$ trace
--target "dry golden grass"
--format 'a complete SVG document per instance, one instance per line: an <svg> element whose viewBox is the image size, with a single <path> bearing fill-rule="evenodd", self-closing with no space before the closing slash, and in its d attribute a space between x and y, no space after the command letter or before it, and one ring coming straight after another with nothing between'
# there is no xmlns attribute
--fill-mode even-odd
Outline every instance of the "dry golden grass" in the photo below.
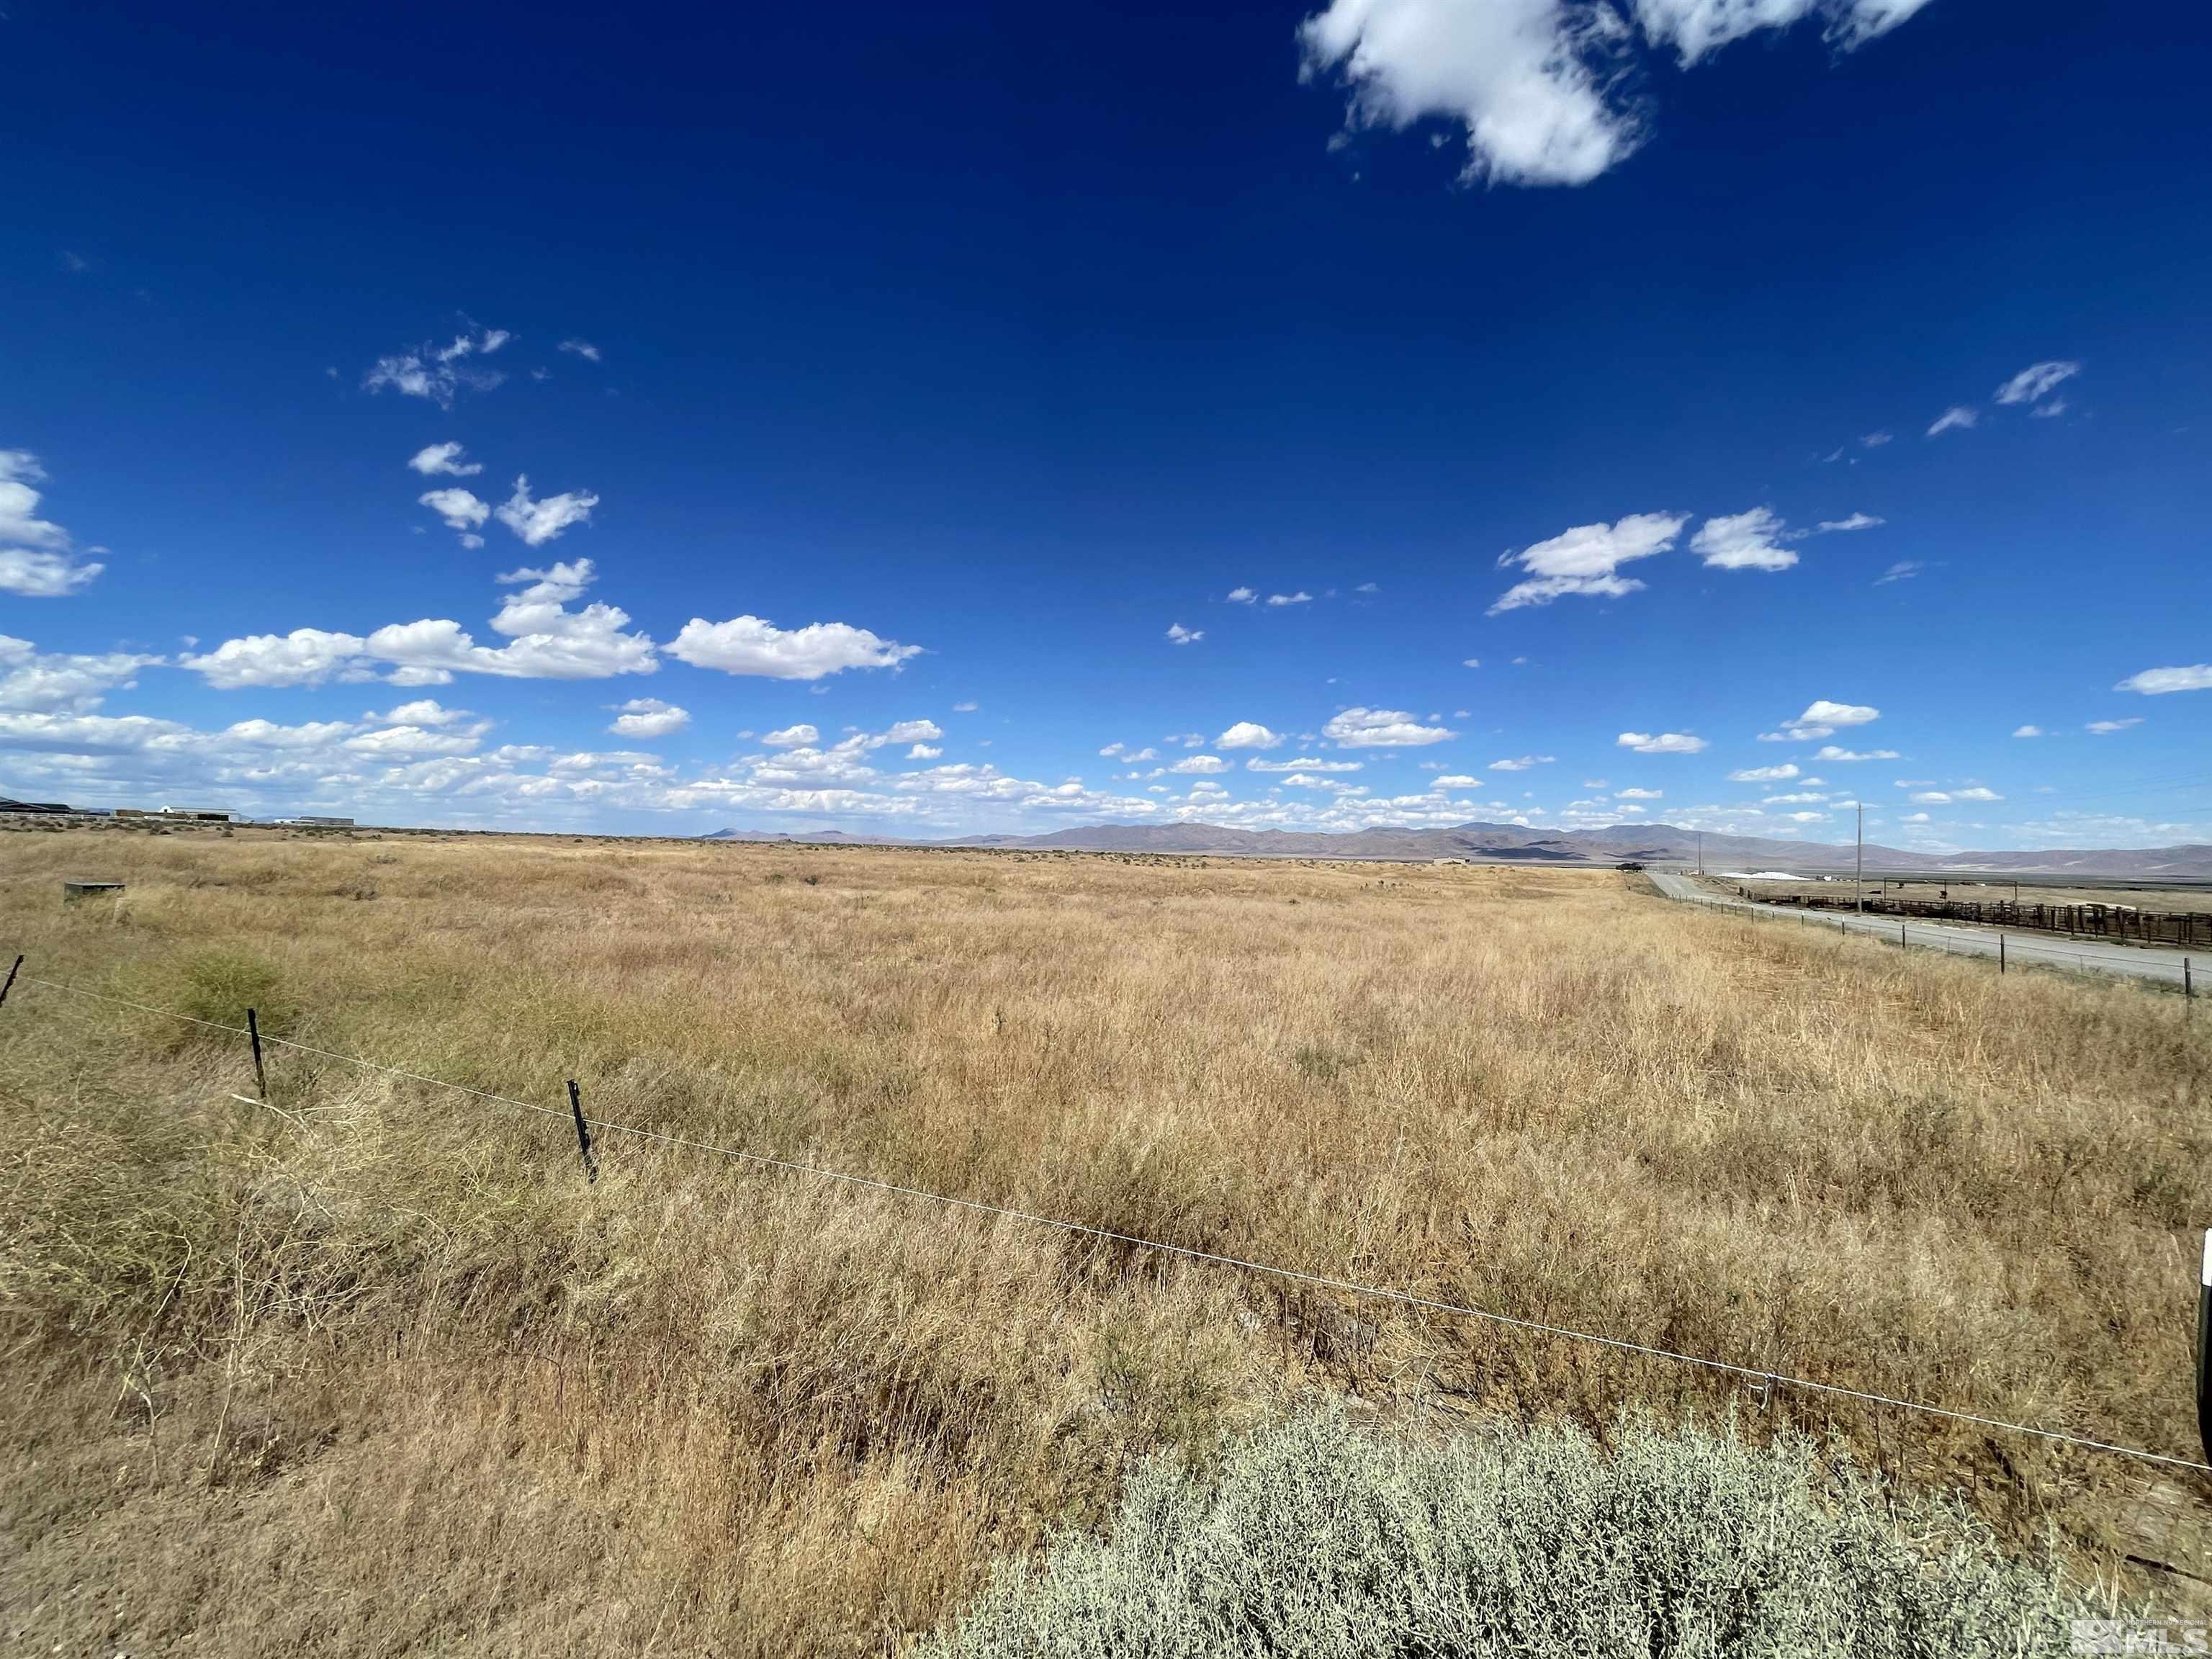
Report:
<svg viewBox="0 0 2212 1659"><path fill-rule="evenodd" d="M2212 1044L2175 997L1759 926L1639 897L1609 873L517 840L124 834L0 836L0 946L34 974L226 1020L252 1001L272 1031L557 1108L573 1075L594 1115L1137 1234L2193 1455L2189 1374L2195 1235L2212 1213ZM1474 1411L1605 1425L1621 1400L1712 1413L1742 1397L1710 1373L1344 1297L611 1134L588 1188L567 1124L276 1049L270 1081L283 1116L254 1107L242 1041L21 985L0 1013L9 1172L0 1206L0 1299L9 1339L0 1407L0 1633L16 1647L258 1653L883 1652L939 1621L1001 1553L1107 1512L1133 1458L1168 1446L1203 1459L1221 1434L1321 1389L1415 1421ZM2122 1518L2150 1482L2123 1462L1784 1395L1773 1408L1916 1481L1958 1484L2014 1536L2057 1523L2087 1561L2132 1551L2207 1570L2187 1500L2164 1540ZM61 877L127 880L122 899L62 906Z"/></svg>

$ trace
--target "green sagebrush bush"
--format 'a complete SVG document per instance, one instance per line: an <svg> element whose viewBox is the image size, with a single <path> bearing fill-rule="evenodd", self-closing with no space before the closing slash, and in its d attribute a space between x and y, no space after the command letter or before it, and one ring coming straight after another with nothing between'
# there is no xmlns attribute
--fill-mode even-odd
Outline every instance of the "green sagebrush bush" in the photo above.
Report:
<svg viewBox="0 0 2212 1659"><path fill-rule="evenodd" d="M1608 1449L1572 1427L1432 1443L1356 1431L1339 1413L1321 1411L1235 1443L1210 1479L1157 1460L1133 1474L1107 1537L1062 1534L1039 1563L1004 1564L967 1613L927 1650L934 1659L1057 1659L1111 1654L1140 1659L1423 1655L1601 1656L2008 1656L2066 1653L2071 1619L2104 1612L2068 1589L2051 1566L2008 1559L1985 1529L1957 1505L1893 1498L1877 1480L1848 1468L1826 1475L1802 1439L1756 1448L1733 1436L1624 1418Z"/></svg>

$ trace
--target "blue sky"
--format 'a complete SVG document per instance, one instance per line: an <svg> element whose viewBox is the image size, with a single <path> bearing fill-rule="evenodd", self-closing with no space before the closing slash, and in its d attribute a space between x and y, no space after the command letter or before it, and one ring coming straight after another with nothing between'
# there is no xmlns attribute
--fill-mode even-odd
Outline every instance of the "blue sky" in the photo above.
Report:
<svg viewBox="0 0 2212 1659"><path fill-rule="evenodd" d="M2212 841L2212 471L2207 471L2212 158L2197 84L2212 15L1960 0L1337 0L1329 6L842 8L832 14L490 7L145 9L32 0L0 21L11 201L0 250L0 793L459 825L694 833L724 825L940 834L1187 819L1265 827L1644 821L1841 841L1863 799L1871 836L1921 848Z"/></svg>

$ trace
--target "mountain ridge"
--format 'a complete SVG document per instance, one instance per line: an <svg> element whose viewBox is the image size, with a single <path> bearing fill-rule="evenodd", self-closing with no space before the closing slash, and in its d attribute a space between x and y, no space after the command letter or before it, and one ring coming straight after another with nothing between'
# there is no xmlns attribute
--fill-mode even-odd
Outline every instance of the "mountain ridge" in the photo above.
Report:
<svg viewBox="0 0 2212 1659"><path fill-rule="evenodd" d="M1587 866L1620 862L1686 862L1699 855L1698 833L1668 824L1625 823L1589 830L1550 830L1477 820L1444 828L1382 827L1337 832L1250 830L1204 823L1083 825L1032 836L1000 835L921 839L830 831L808 835L724 829L700 839L822 844L1066 850L1193 855L1424 861L1442 858ZM1931 854L1870 843L1864 849L1869 869L2118 877L2179 880L2212 879L2212 845L2186 844L2160 848L2002 849ZM1703 860L1709 872L1732 864L1827 872L1851 869L1855 848L1848 845L1706 833L1702 838Z"/></svg>

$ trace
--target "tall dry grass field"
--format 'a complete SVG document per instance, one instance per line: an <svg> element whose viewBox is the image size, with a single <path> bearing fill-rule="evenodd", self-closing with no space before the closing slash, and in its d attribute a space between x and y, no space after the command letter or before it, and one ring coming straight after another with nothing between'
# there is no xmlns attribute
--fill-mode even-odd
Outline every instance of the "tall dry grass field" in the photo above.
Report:
<svg viewBox="0 0 2212 1659"><path fill-rule="evenodd" d="M0 948L38 975L229 1024L251 1003L273 1032L561 1109L570 1076L597 1116L1210 1250L2190 1455L2194 1234L2212 1215L2212 1042L2173 996L1942 958L1666 906L1608 873L471 838L307 839L107 831L0 836ZM1222 1437L1322 1393L1415 1435L1443 1420L1572 1419L1603 1431L1621 1402L1825 1431L1905 1481L1957 1485L2014 1538L2057 1526L2084 1562L2201 1559L2203 1486L2167 1479L2168 1536L2145 1538L2142 1467L1784 1392L1763 1419L1737 1384L1692 1369L1385 1305L613 1134L589 1187L567 1123L288 1050L271 1051L273 1111L256 1106L241 1039L20 983L0 1013L0 1292L8 1341L0 1406L0 1604L20 1651L421 1652L885 1652L943 1620L1005 1553L1108 1514L1136 1460L1166 1447L1203 1463ZM124 897L64 907L62 877L125 880Z"/></svg>

